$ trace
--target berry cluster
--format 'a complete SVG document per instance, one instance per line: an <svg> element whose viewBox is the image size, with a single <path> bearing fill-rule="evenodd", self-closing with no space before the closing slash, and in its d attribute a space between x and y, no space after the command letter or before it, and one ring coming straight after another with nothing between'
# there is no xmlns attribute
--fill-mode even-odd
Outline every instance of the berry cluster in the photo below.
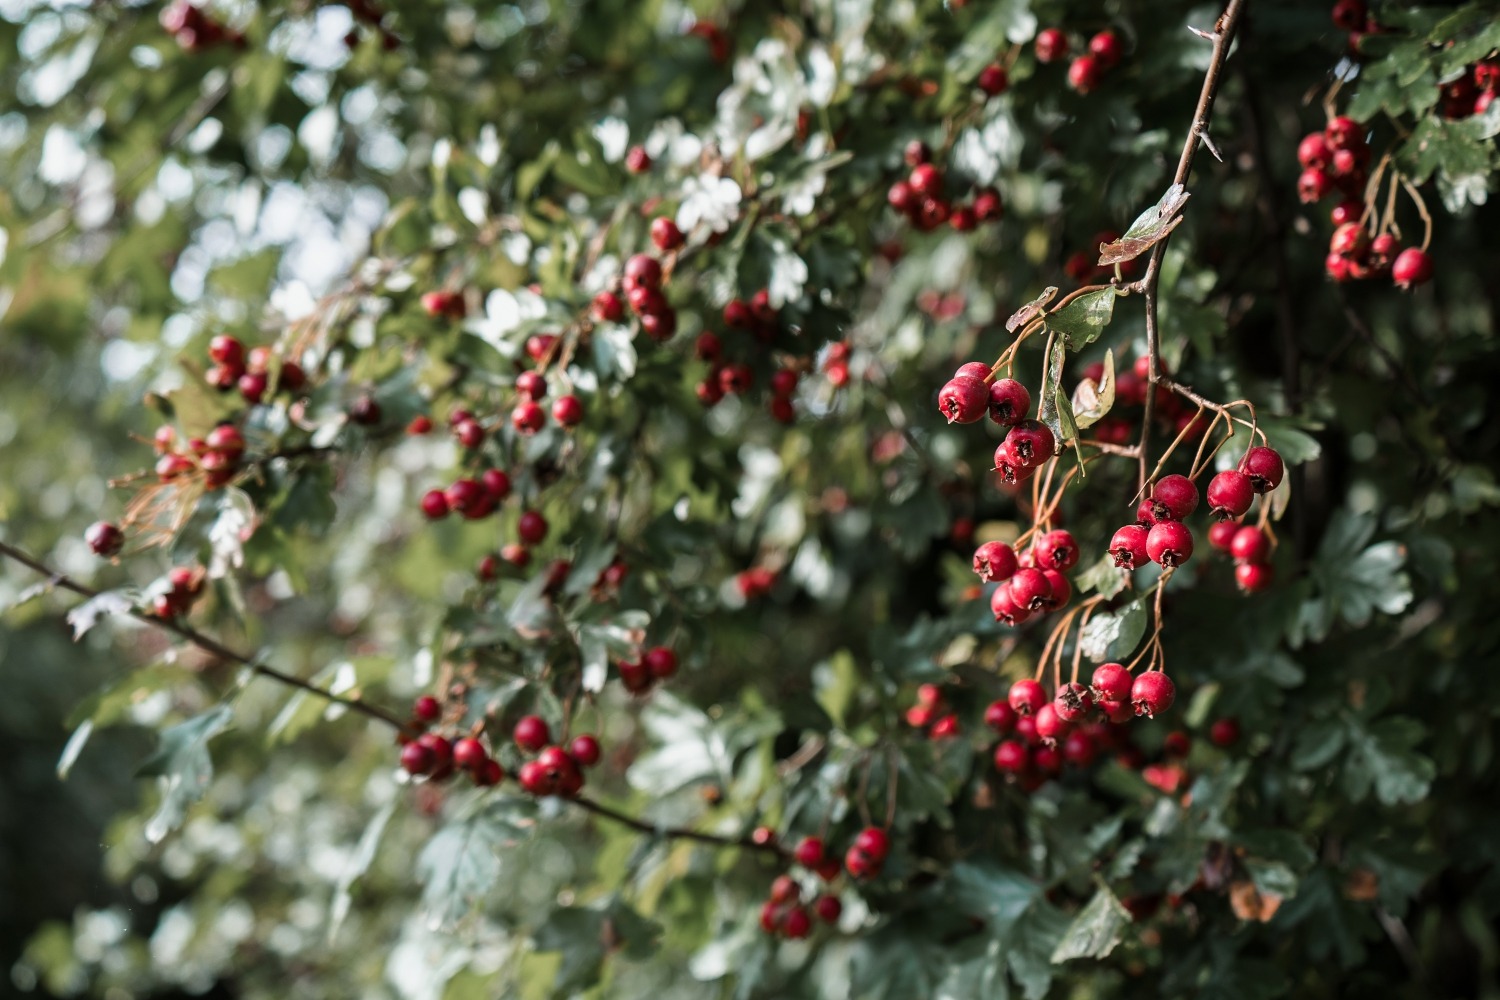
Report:
<svg viewBox="0 0 1500 1000"><path fill-rule="evenodd" d="M420 304L429 317L436 319L459 320L467 315L467 306L462 292L455 290L433 290L423 294L420 299Z"/></svg>
<svg viewBox="0 0 1500 1000"><path fill-rule="evenodd" d="M963 232L971 231L984 222L999 222L1005 213L999 192L988 186L973 191L971 202L955 204L946 197L944 172L931 161L931 150L925 143L914 140L905 147L904 160L911 169L907 179L895 181L887 192L887 203L921 231L931 231L946 223L956 230Z"/></svg>
<svg viewBox="0 0 1500 1000"><path fill-rule="evenodd" d="M154 444L160 456L155 466L155 473L160 483L168 483L201 471L206 489L218 489L229 483L239 470L245 446L241 432L231 422L220 422L203 438L188 438L182 451L176 449L177 437L175 429L169 425L161 426L154 436Z"/></svg>
<svg viewBox="0 0 1500 1000"><path fill-rule="evenodd" d="M951 739L961 734L961 727L958 717L947 707L941 688L934 684L923 684L917 689L917 703L906 710L905 721L914 728L925 730L929 739L936 740Z"/></svg>
<svg viewBox="0 0 1500 1000"><path fill-rule="evenodd" d="M678 660L676 654L669 647L657 646L644 651L639 659L622 661L616 666L623 686L633 694L642 694L650 690L655 683L666 680L675 675L678 669Z"/></svg>
<svg viewBox="0 0 1500 1000"><path fill-rule="evenodd" d="M198 6L186 0L173 0L160 12L159 21L163 28L174 37L181 48L188 52L197 53L226 43L240 50L246 47L246 39L241 32L227 28L224 24L210 17Z"/></svg>
<svg viewBox="0 0 1500 1000"><path fill-rule="evenodd" d="M177 566L172 568L167 575L167 590L152 597L149 612L159 619L170 620L186 614L201 593L206 572L200 567Z"/></svg>
<svg viewBox="0 0 1500 1000"><path fill-rule="evenodd" d="M1090 36L1086 51L1072 59L1067 70L1068 85L1082 95L1095 90L1106 74L1118 65L1123 55L1123 47L1118 35L1107 29ZM1053 27L1041 30L1034 40L1034 52L1038 62L1046 64L1060 61L1069 55L1070 44L1067 34L1061 29Z"/></svg>
<svg viewBox="0 0 1500 1000"><path fill-rule="evenodd" d="M711 331L703 331L694 342L694 356L709 366L704 378L695 386L695 395L704 406L712 407L729 395L743 395L753 388L756 376L750 364L742 360L727 360L725 338ZM769 291L761 288L747 301L735 298L725 305L721 316L727 328L749 332L755 340L763 344L774 340L779 328L779 312L770 304ZM789 423L794 419L793 397L799 377L795 368L783 367L774 373L770 381L771 396L767 408L778 422Z"/></svg>
<svg viewBox="0 0 1500 1000"><path fill-rule="evenodd" d="M306 384L306 374L300 365L291 359L283 361L277 373L274 388L271 381L273 354L269 348L262 346L251 349L247 354L241 341L231 335L217 335L210 341L208 355L212 365L206 374L207 382L221 393L236 389L247 403L254 405L262 403L269 390L296 392Z"/></svg>
<svg viewBox="0 0 1500 1000"><path fill-rule="evenodd" d="M1273 546L1269 535L1259 527L1239 524L1234 521L1224 521L1213 525L1209 533L1209 542L1214 549L1227 553L1235 560L1235 577L1240 588L1247 593L1256 593L1269 587L1274 581L1274 569L1270 562Z"/></svg>

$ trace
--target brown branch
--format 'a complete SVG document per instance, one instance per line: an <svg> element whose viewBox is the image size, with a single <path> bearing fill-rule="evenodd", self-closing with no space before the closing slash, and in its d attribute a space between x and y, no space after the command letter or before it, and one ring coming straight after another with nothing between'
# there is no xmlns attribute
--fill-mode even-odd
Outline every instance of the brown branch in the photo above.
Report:
<svg viewBox="0 0 1500 1000"><path fill-rule="evenodd" d="M592 799L580 796L569 800L575 805L589 812L606 818L640 832L671 839L684 839L721 847L735 847L772 854L783 859L790 857L790 852L776 841L757 842L748 837L731 837L675 826L659 826L617 810Z"/></svg>
<svg viewBox="0 0 1500 1000"><path fill-rule="evenodd" d="M1216 22L1213 36L1213 50L1189 131L1172 182L1183 186L1189 177L1194 157L1207 132L1221 79L1221 72L1246 0L1231 0ZM1158 319L1158 287L1161 267L1170 233L1153 246L1145 277L1138 283L1145 296L1148 366L1148 381L1139 451L1139 485L1144 489L1147 477L1149 442L1154 404L1154 390L1160 379L1160 333Z"/></svg>
<svg viewBox="0 0 1500 1000"><path fill-rule="evenodd" d="M402 731L406 731L406 724L390 712L358 699L341 696L302 679L258 662L248 655L232 649L215 639L173 619L157 617L134 607L127 614L151 626L173 633L195 646L219 658L245 666L256 674L343 706L353 711ZM0 555L20 563L49 578L51 585L91 599L99 596L100 592L54 570L29 554L0 541Z"/></svg>

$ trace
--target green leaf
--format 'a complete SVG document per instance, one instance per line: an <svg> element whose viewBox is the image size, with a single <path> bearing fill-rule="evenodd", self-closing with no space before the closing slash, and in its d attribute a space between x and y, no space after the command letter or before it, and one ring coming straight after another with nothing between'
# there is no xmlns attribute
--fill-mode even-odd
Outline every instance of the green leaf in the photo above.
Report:
<svg viewBox="0 0 1500 1000"><path fill-rule="evenodd" d="M1112 555L1107 552L1102 557L1076 576L1074 583L1081 594L1092 590L1107 599L1112 598L1124 590L1130 579L1130 574L1116 566Z"/></svg>
<svg viewBox="0 0 1500 1000"><path fill-rule="evenodd" d="M147 839L153 843L159 842L182 822L189 806L201 798L212 779L213 769L207 743L228 725L233 713L230 705L220 704L207 712L161 731L157 751L139 766L137 777L159 777L162 799L157 811L148 823L145 832Z"/></svg>
<svg viewBox="0 0 1500 1000"><path fill-rule="evenodd" d="M1037 29L1037 17L1031 12L1028 0L995 0L987 5L984 17L969 28L962 43L955 47L948 58L948 72L960 81L969 81L985 66L997 59L997 55L1011 44L1023 43L1032 38Z"/></svg>
<svg viewBox="0 0 1500 1000"><path fill-rule="evenodd" d="M1072 405L1076 426L1082 430L1092 426L1110 412L1115 402L1115 372L1112 348L1106 352L1102 381L1097 385L1090 379L1082 379L1074 390Z"/></svg>
<svg viewBox="0 0 1500 1000"><path fill-rule="evenodd" d="M1094 615L1083 628L1079 642L1084 655L1095 662L1104 662L1123 659L1135 650L1144 634L1147 621L1147 612L1143 598L1138 598L1118 610Z"/></svg>
<svg viewBox="0 0 1500 1000"><path fill-rule="evenodd" d="M327 938L332 944L352 905L352 886L366 872L373 861L383 832L396 807L396 802L393 798L378 810L365 829L337 882L330 910Z"/></svg>
<svg viewBox="0 0 1500 1000"><path fill-rule="evenodd" d="M1426 735L1422 725L1414 719L1403 717L1389 717L1367 727L1355 722L1349 728L1349 755L1345 763L1345 785L1351 797L1357 800L1364 798L1372 784L1378 799L1387 806L1415 803L1425 798L1436 773L1436 767L1432 759L1414 750Z"/></svg>
<svg viewBox="0 0 1500 1000"><path fill-rule="evenodd" d="M1055 339L1050 343L1044 365L1043 383L1041 387L1037 418L1050 429L1059 446L1066 438L1057 404L1061 396L1060 387L1061 377L1066 350L1062 339Z"/></svg>
<svg viewBox="0 0 1500 1000"><path fill-rule="evenodd" d="M1076 352L1082 350L1097 340L1112 319L1114 304L1119 294L1112 286L1078 296L1060 309L1046 314L1045 322L1048 329L1061 334L1068 349Z"/></svg>
<svg viewBox="0 0 1500 1000"><path fill-rule="evenodd" d="M1037 297L1013 313L1005 323L1007 332L1014 333L1040 314L1051 301L1055 298L1060 290L1055 286L1047 286Z"/></svg>
<svg viewBox="0 0 1500 1000"><path fill-rule="evenodd" d="M134 606L134 600L123 591L103 591L74 608L66 615L66 620L73 628L73 637L76 642L88 632L104 617L129 613Z"/></svg>
<svg viewBox="0 0 1500 1000"><path fill-rule="evenodd" d="M1190 195L1181 184L1173 184L1164 193L1156 204L1139 215L1122 238L1100 248L1099 266L1111 266L1135 259L1169 234L1182 220L1181 212Z"/></svg>
<svg viewBox="0 0 1500 1000"><path fill-rule="evenodd" d="M1106 885L1100 881L1093 898L1077 915L1052 953L1051 961L1056 964L1083 957L1101 958L1107 956L1122 939L1124 929L1131 921L1130 915Z"/></svg>
<svg viewBox="0 0 1500 1000"><path fill-rule="evenodd" d="M429 840L416 859L415 871L423 886L423 905L428 914L444 926L454 924L468 914L481 899L493 889L501 874L505 855L533 834L535 805L531 800L506 796L489 799L466 815L445 826Z"/></svg>
<svg viewBox="0 0 1500 1000"><path fill-rule="evenodd" d="M1290 758L1290 763L1294 770L1303 771L1315 770L1328 764L1345 748L1346 728L1340 719L1325 719L1308 723L1300 727Z"/></svg>

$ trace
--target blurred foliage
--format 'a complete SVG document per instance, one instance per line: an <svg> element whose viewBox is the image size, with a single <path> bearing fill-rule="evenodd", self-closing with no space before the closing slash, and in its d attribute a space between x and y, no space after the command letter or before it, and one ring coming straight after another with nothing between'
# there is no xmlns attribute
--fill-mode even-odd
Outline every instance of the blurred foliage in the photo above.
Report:
<svg viewBox="0 0 1500 1000"><path fill-rule="evenodd" d="M1444 87L1500 43L1496 4L1380 5L1355 58L1324 3L1249 0L1210 132L1223 161L1200 154L1162 270L1163 357L1176 379L1215 399L1250 398L1289 465L1272 590L1247 598L1204 543L1167 592L1163 640L1179 706L1133 728L1147 761L1178 728L1195 737L1178 795L1112 758L1028 792L994 774L983 707L1036 665L1042 629L996 626L969 570L970 537L1012 539L1029 524L1028 493L1000 490L989 472L997 430L944 424L934 394L958 363L1006 349L1005 319L1049 285L1071 290L1064 262L1135 219L1166 191L1208 62L1212 4L1042 0L811 0L805 4L619 0L369 5L215 2L204 11L246 41L184 48L153 3L69 5L10 0L0 13L0 539L113 596L64 621L79 602L15 563L0 565L0 962L7 987L35 996L446 997L1500 997L1500 796L1494 765L1500 635L1488 582L1497 529L1495 149L1500 107L1456 120L1438 114ZM389 727L216 658L117 612L165 591L169 567L199 563L210 578L190 623L276 669L393 708L428 690L450 694L454 725L484 725L508 771L520 762L504 735L524 711L599 734L606 754L587 791L641 829L554 799L404 779ZM1436 279L1416 292L1326 282L1324 210L1297 204L1297 140L1324 123L1323 101L1368 123L1372 144L1427 193ZM777 864L769 854L659 835L678 825L737 840L765 823L787 843L820 832L836 847L890 815L896 848L878 879L841 886L843 918L800 943L765 936L756 923ZM1084 364L1128 370L1145 345L1140 297L1109 294L1068 307L1053 354L1029 340L1015 360L1063 433ZM248 440L246 471L229 490L164 489L116 562L93 557L82 531L142 495L158 425L199 436L228 417ZM680 326L668 344L586 316L659 213L698 221L666 287ZM912 139L930 142L953 180L1001 190L1003 222L920 233L884 204ZM204 386L208 339L226 331L308 368L308 390L252 408ZM1092 567L1133 505L1135 463L1103 459L1068 487L1060 510ZM585 400L584 425L523 438L507 422L528 337L562 335L550 388ZM1084 97L1029 45L1050 24L1081 41L1108 25L1124 40L1125 60ZM419 496L489 463L510 471L516 495L491 519L424 521ZM1145 609L1106 565L1073 580L1111 600L1093 634L1123 648L1140 643ZM692 344L711 328L757 388L704 410ZM646 639L678 650L678 677L639 699L604 678ZM497 423L482 452L400 432L410 417L465 407ZM476 583L475 563L514 538L523 503L551 521L531 566ZM919 682L941 682L964 734L933 742L901 721ZM720 323L723 306L765 288L779 318L767 343ZM803 368L790 427L770 418L763 386L784 362ZM431 318L419 299L438 288L462 294L467 320ZM993 60L1009 68L1008 92L985 101L973 80ZM598 573L618 557L631 569L616 593L595 593ZM746 601L735 574L773 570L769 594ZM847 388L825 377L833 344L850 348ZM542 590L553 558L574 563L559 596ZM1396 218L1411 243L1424 227L1404 194ZM1225 717L1244 733L1228 750L1205 737ZM382 409L370 428L346 416L367 395ZM632 174L621 160L639 142L656 165Z"/></svg>

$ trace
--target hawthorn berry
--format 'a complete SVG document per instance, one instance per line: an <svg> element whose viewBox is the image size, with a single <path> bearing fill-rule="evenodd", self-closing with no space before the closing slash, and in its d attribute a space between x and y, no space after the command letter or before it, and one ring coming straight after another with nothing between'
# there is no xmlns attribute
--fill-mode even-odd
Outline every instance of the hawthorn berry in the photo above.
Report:
<svg viewBox="0 0 1500 1000"><path fill-rule="evenodd" d="M432 764L431 775L436 780L440 780L445 777L451 772L453 764L453 743L448 739L438 734L432 733L424 733L417 738L416 742L427 749L431 753Z"/></svg>
<svg viewBox="0 0 1500 1000"><path fill-rule="evenodd" d="M1144 565L1149 559L1147 548L1148 529L1138 524L1129 524L1117 529L1110 541L1109 551L1117 568L1134 569Z"/></svg>
<svg viewBox="0 0 1500 1000"><path fill-rule="evenodd" d="M898 180L891 185L887 192L887 202L894 210L904 213L913 208L917 202L917 196L909 183L905 180Z"/></svg>
<svg viewBox="0 0 1500 1000"><path fill-rule="evenodd" d="M984 724L998 733L1006 733L1013 729L1018 717L1016 710L1006 701L997 699L987 706L984 717Z"/></svg>
<svg viewBox="0 0 1500 1000"><path fill-rule="evenodd" d="M1062 764L1062 755L1056 744L1056 739L1039 747L1032 752L1032 765L1037 775L1054 776L1060 773ZM1060 733L1059 738L1063 738Z"/></svg>
<svg viewBox="0 0 1500 1000"><path fill-rule="evenodd" d="M416 719L425 723L435 722L441 715L441 706L437 698L430 695L423 695L415 699L413 706L413 714Z"/></svg>
<svg viewBox="0 0 1500 1000"><path fill-rule="evenodd" d="M1119 63L1122 55L1122 46L1118 35L1110 29L1097 33L1089 39L1089 51L1104 70L1111 69Z"/></svg>
<svg viewBox="0 0 1500 1000"><path fill-rule="evenodd" d="M483 442L485 433L483 428L476 420L464 420L453 428L454 436L464 448L472 450L479 447Z"/></svg>
<svg viewBox="0 0 1500 1000"><path fill-rule="evenodd" d="M1199 493L1195 484L1185 476L1175 474L1164 477L1153 486L1151 498L1157 521L1169 520L1180 521L1185 520L1197 507L1199 500Z"/></svg>
<svg viewBox="0 0 1500 1000"><path fill-rule="evenodd" d="M1012 426L1025 419L1031 405L1030 393L1022 383L1009 378L1000 378L988 386L988 412L991 420L1002 426Z"/></svg>
<svg viewBox="0 0 1500 1000"><path fill-rule="evenodd" d="M1274 582L1274 567L1267 563L1241 563L1235 567L1236 582L1240 589L1246 593L1257 593L1269 587Z"/></svg>
<svg viewBox="0 0 1500 1000"><path fill-rule="evenodd" d="M537 760L530 760L523 764L518 773L518 780L523 790L529 794L539 797L551 795L556 791L557 784L555 775L549 773L545 767Z"/></svg>
<svg viewBox="0 0 1500 1000"><path fill-rule="evenodd" d="M1031 716L1048 701L1045 691L1040 683L1034 679L1024 678L1014 682L1009 691L1007 699L1008 704L1020 716Z"/></svg>
<svg viewBox="0 0 1500 1000"><path fill-rule="evenodd" d="M650 236L654 245L663 252L669 252L679 248L685 243L685 236L674 220L665 216L655 218L650 227Z"/></svg>
<svg viewBox="0 0 1500 1000"><path fill-rule="evenodd" d="M1090 685L1095 696L1097 702L1119 702L1128 701L1134 680L1132 674L1120 663L1105 663L1096 668L1091 677Z"/></svg>
<svg viewBox="0 0 1500 1000"><path fill-rule="evenodd" d="M1073 731L1067 735L1062 745L1062 755L1067 762L1077 767L1085 767L1092 763L1097 751L1094 741L1083 731Z"/></svg>
<svg viewBox="0 0 1500 1000"><path fill-rule="evenodd" d="M817 837L809 836L802 839L797 845L793 853L797 862L807 868L816 869L825 860L825 848L823 840Z"/></svg>
<svg viewBox="0 0 1500 1000"><path fill-rule="evenodd" d="M1418 248L1407 248L1395 257L1391 269L1392 277L1397 287L1407 289L1426 283L1431 279L1433 272L1432 260L1426 252Z"/></svg>
<svg viewBox="0 0 1500 1000"><path fill-rule="evenodd" d="M565 427L573 427L581 423L584 418L584 406L576 396L569 394L560 397L554 401L552 408L553 418L561 425Z"/></svg>
<svg viewBox="0 0 1500 1000"><path fill-rule="evenodd" d="M581 734L573 739L569 746L569 754L581 767L591 767L597 764L601 756L601 748L597 738L589 734Z"/></svg>
<svg viewBox="0 0 1500 1000"><path fill-rule="evenodd" d="M949 423L973 423L984 417L988 409L990 397L990 387L980 378L965 375L954 378L945 384L938 396L938 408Z"/></svg>
<svg viewBox="0 0 1500 1000"><path fill-rule="evenodd" d="M1225 520L1211 525L1208 534L1208 541L1215 550L1227 553L1230 551L1233 537L1240 529L1241 525L1233 520Z"/></svg>
<svg viewBox="0 0 1500 1000"><path fill-rule="evenodd" d="M1340 116L1329 121L1324 130L1324 135L1330 148L1335 151L1342 149L1356 149L1365 145L1363 128L1351 118Z"/></svg>
<svg viewBox="0 0 1500 1000"><path fill-rule="evenodd" d="M372 396L364 395L356 399L349 412L350 419L357 425L366 426L373 426L380 423L382 416L382 407ZM245 387L242 383L241 388L242 395ZM264 376L260 376L263 385Z"/></svg>
<svg viewBox="0 0 1500 1000"><path fill-rule="evenodd" d="M628 294L632 289L639 288L654 290L661 287L663 272L660 261L647 254L634 254L627 260L623 273L623 282Z"/></svg>
<svg viewBox="0 0 1500 1000"><path fill-rule="evenodd" d="M1299 162L1304 169L1315 169L1322 170L1328 166L1333 152L1324 133L1319 131L1307 135L1301 140L1298 146L1297 155Z"/></svg>
<svg viewBox="0 0 1500 1000"><path fill-rule="evenodd" d="M994 764L997 770L1012 774L1018 774L1026 770L1029 763L1029 752L1024 744L1016 740L1008 740L1000 743L995 749L993 756Z"/></svg>
<svg viewBox="0 0 1500 1000"><path fill-rule="evenodd" d="M903 162L909 167L915 167L929 162L931 158L931 148L924 142L914 139L907 143L903 150Z"/></svg>
<svg viewBox="0 0 1500 1000"><path fill-rule="evenodd" d="M1014 575L1018 567L1015 551L1006 543L998 541L990 541L982 544L976 549L973 559L973 568L981 582L1005 581Z"/></svg>
<svg viewBox="0 0 1500 1000"><path fill-rule="evenodd" d="M1149 671L1137 677L1132 686L1130 701L1137 716L1143 715L1150 718L1167 711L1175 701L1175 686L1168 676L1160 671Z"/></svg>
<svg viewBox="0 0 1500 1000"><path fill-rule="evenodd" d="M1226 717L1217 720L1210 726L1209 737L1211 743L1220 748L1227 748L1238 742L1241 734L1240 726L1237 720L1231 717Z"/></svg>
<svg viewBox="0 0 1500 1000"><path fill-rule="evenodd" d="M1040 466L1053 456L1055 449L1055 441L1053 433L1045 424L1033 419L1028 419L1019 422L1010 429L1003 443L1009 447L1011 456L1025 467L1032 468Z"/></svg>
<svg viewBox="0 0 1500 1000"><path fill-rule="evenodd" d="M264 372L247 372L239 377L236 383L237 388L246 402L253 404L259 404L263 399L268 387L268 378ZM357 423L371 423L378 422L378 416L373 420L368 421L359 419L357 413L359 409L359 401L356 401L355 408L351 409L351 418ZM368 401L373 405L373 401Z"/></svg>
<svg viewBox="0 0 1500 1000"><path fill-rule="evenodd" d="M476 785L482 787L490 787L500 784L504 778L504 770L498 761L492 758L487 758L477 765L473 773L473 779Z"/></svg>
<svg viewBox="0 0 1500 1000"><path fill-rule="evenodd" d="M1070 724L1057 712L1053 702L1049 701L1038 707L1033 717L1037 736L1046 744L1052 744L1059 738L1066 735L1070 728Z"/></svg>
<svg viewBox="0 0 1500 1000"><path fill-rule="evenodd" d="M428 519L435 520L446 517L450 510L449 499L443 490L433 489L426 492L422 497L420 503L423 513Z"/></svg>
<svg viewBox="0 0 1500 1000"><path fill-rule="evenodd" d="M1034 568L1019 568L1013 576L1002 585L1008 589L1011 599L1015 606L1033 612L1044 609L1052 596L1052 585L1043 571Z"/></svg>
<svg viewBox="0 0 1500 1000"><path fill-rule="evenodd" d="M122 549L124 542L124 535L120 528L110 522L100 521L93 524L85 531L84 538L89 547L96 555L106 557L115 555Z"/></svg>
<svg viewBox="0 0 1500 1000"><path fill-rule="evenodd" d="M913 168L907 182L913 194L920 197L929 198L938 194L942 188L942 173L936 166L930 163L922 163Z"/></svg>
<svg viewBox="0 0 1500 1000"><path fill-rule="evenodd" d="M853 849L864 854L877 862L884 861L888 854L890 845L889 836L884 829L877 827L866 827L856 837L853 844Z"/></svg>
<svg viewBox="0 0 1500 1000"><path fill-rule="evenodd" d="M1049 63L1060 60L1067 55L1069 48L1067 36L1060 28L1047 28L1039 32L1035 38L1034 49L1037 60L1042 63Z"/></svg>
<svg viewBox="0 0 1500 1000"><path fill-rule="evenodd" d="M400 753L400 764L403 769L413 776L425 775L432 771L434 764L434 758L432 752L425 746L415 741L404 744Z"/></svg>
<svg viewBox="0 0 1500 1000"><path fill-rule="evenodd" d="M955 230L961 232L969 232L976 228L978 220L972 208L961 206L952 210L948 220L950 226Z"/></svg>
<svg viewBox="0 0 1500 1000"><path fill-rule="evenodd" d="M992 188L982 188L975 194L973 202L973 210L977 219L982 222L994 220L998 221L1003 215L1003 203L999 192Z"/></svg>
<svg viewBox="0 0 1500 1000"><path fill-rule="evenodd" d="M549 725L538 715L527 715L518 720L513 730L513 740L521 750L529 752L539 751L550 742L551 737Z"/></svg>
<svg viewBox="0 0 1500 1000"><path fill-rule="evenodd" d="M490 499L497 503L504 500L510 494L512 486L510 478L503 470L491 468L486 470L482 473L479 481L483 489Z"/></svg>
<svg viewBox="0 0 1500 1000"><path fill-rule="evenodd" d="M1297 186L1300 201L1305 204L1315 203L1328 195L1333 189L1333 180L1326 170L1320 167L1311 167L1306 169L1299 175Z"/></svg>
<svg viewBox="0 0 1500 1000"><path fill-rule="evenodd" d="M1060 529L1043 533L1033 546L1034 558L1036 565L1045 569L1051 569L1063 572L1074 567L1079 562L1079 548L1070 532Z"/></svg>
<svg viewBox="0 0 1500 1000"><path fill-rule="evenodd" d="M1094 55L1080 55L1071 61L1067 74L1068 83L1078 94L1088 94L1097 87L1103 73L1103 67Z"/></svg>
<svg viewBox="0 0 1500 1000"><path fill-rule="evenodd" d="M872 858L856 848L852 847L845 854L845 868L851 877L858 881L872 878L879 874L881 862Z"/></svg>
<svg viewBox="0 0 1500 1000"><path fill-rule="evenodd" d="M811 919L805 907L795 906L788 910L782 919L781 928L786 937L794 940L805 938L811 931Z"/></svg>
<svg viewBox="0 0 1500 1000"><path fill-rule="evenodd" d="M654 679L663 680L672 677L677 672L678 664L676 654L670 649L666 647L655 647L646 651L643 655L643 662Z"/></svg>
<svg viewBox="0 0 1500 1000"><path fill-rule="evenodd" d="M623 686L632 693L640 693L648 689L652 683L652 678L649 670L642 661L621 661L617 667Z"/></svg>
<svg viewBox="0 0 1500 1000"><path fill-rule="evenodd" d="M1070 581L1061 572L1049 568L1041 570L1046 578L1051 589L1051 593L1044 603L1044 610L1049 611L1065 606L1072 600L1072 587Z"/></svg>
<svg viewBox="0 0 1500 1000"><path fill-rule="evenodd" d="M537 334L528 337L524 345L527 356L533 360L540 362L550 354L557 342L557 336L550 334Z"/></svg>
<svg viewBox="0 0 1500 1000"><path fill-rule="evenodd" d="M824 895L817 898L814 903L814 910L819 918L824 922L830 924L836 923L840 918L843 908L840 899L835 896Z"/></svg>
<svg viewBox="0 0 1500 1000"><path fill-rule="evenodd" d="M442 493L450 510L466 513L482 504L486 496L484 488L475 480L466 478L455 481ZM431 492L423 497L423 510L430 517L440 517L442 514L434 514L429 508L430 503L436 509L436 500L430 500Z"/></svg>
<svg viewBox="0 0 1500 1000"><path fill-rule="evenodd" d="M455 766L462 770L471 771L480 767L488 759L488 755L480 741L472 737L463 737L454 742L452 748L452 759Z"/></svg>
<svg viewBox="0 0 1500 1000"><path fill-rule="evenodd" d="M522 513L518 520L517 529L518 536L523 544L533 546L540 544L546 538L549 528L547 520L541 513L534 511L527 511Z"/></svg>
<svg viewBox="0 0 1500 1000"><path fill-rule="evenodd" d="M1008 75L1004 67L996 63L991 63L981 70L977 79L977 86L988 96L993 97L1004 93L1008 86Z"/></svg>
<svg viewBox="0 0 1500 1000"><path fill-rule="evenodd" d="M1055 695L1052 706L1057 716L1065 722L1075 722L1085 717L1093 710L1093 696L1089 687L1077 682L1071 682L1060 687Z"/></svg>
<svg viewBox="0 0 1500 1000"><path fill-rule="evenodd" d="M928 734L931 739L936 740L951 739L961 734L961 728L957 715L949 714L937 719L932 725Z"/></svg>
<svg viewBox="0 0 1500 1000"><path fill-rule="evenodd" d="M753 386L754 378L753 372L747 364L730 364L720 369L718 380L720 389L727 394L742 394L746 392Z"/></svg>
<svg viewBox="0 0 1500 1000"><path fill-rule="evenodd" d="M597 322L618 322L624 317L624 304L618 295L611 291L602 291L594 297L592 304L592 314Z"/></svg>
<svg viewBox="0 0 1500 1000"><path fill-rule="evenodd" d="M1240 517L1248 511L1254 499L1255 491L1249 477L1243 473L1235 470L1226 470L1217 474L1211 481L1206 492L1211 516L1220 521Z"/></svg>
<svg viewBox="0 0 1500 1000"><path fill-rule="evenodd" d="M1249 450L1239 466L1239 471L1249 477L1255 492L1260 495L1269 492L1279 487L1284 475L1284 463L1278 452L1268 446L1257 446Z"/></svg>
<svg viewBox="0 0 1500 1000"><path fill-rule="evenodd" d="M1193 551L1193 537L1191 531L1179 521L1162 521L1151 527L1147 537L1147 551L1150 559L1166 568L1179 566L1188 561Z"/></svg>
<svg viewBox="0 0 1500 1000"><path fill-rule="evenodd" d="M649 170L652 165L652 159L642 146L637 145L629 148L624 158L624 165L630 173L639 174Z"/></svg>

